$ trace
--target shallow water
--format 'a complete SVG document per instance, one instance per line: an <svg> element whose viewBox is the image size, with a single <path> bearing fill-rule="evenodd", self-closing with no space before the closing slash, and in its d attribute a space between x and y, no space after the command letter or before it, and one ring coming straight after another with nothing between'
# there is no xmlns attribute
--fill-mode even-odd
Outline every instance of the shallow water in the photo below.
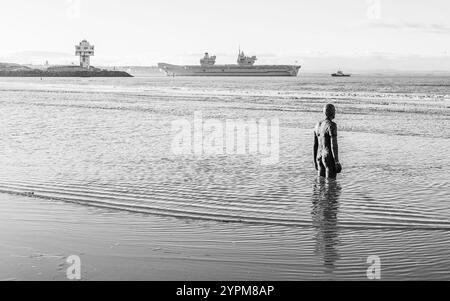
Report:
<svg viewBox="0 0 450 301"><path fill-rule="evenodd" d="M214 260L233 263L250 262L254 256L262 264L274 266L280 279L307 279L332 272L335 278L356 278L365 267L360 258L380 255L390 279L449 279L450 260L446 251L450 246L450 177L448 173L450 166L450 92L449 77L360 76L348 80L311 75L288 79L196 78L66 79L0 79L0 193L25 196L36 201L40 199L69 202L123 211L121 219L133 224L134 215L127 211L180 219L199 220L220 230L223 237L236 237L245 242L248 251L226 250L221 258L217 253ZM278 118L280 122L280 160L278 164L262 166L260 157L252 155L178 156L172 153L172 122L181 119L193 120L195 112L201 112L205 120ZM344 171L336 182L316 179L312 164L312 128L321 117L320 108L327 102L336 103L340 148ZM210 246L208 232L197 230L196 243ZM171 226L171 231L187 232L183 223L177 228ZM259 276L270 281L271 273L267 270ZM245 280L245 274L229 272L235 277ZM209 275L194 268L200 278ZM270 238L255 233L271 232Z"/></svg>

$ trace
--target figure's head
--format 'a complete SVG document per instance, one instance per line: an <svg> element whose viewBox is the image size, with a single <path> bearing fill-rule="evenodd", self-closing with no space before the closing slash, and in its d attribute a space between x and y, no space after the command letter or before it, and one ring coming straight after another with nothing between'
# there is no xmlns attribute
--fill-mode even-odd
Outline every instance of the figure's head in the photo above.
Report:
<svg viewBox="0 0 450 301"><path fill-rule="evenodd" d="M327 104L324 108L324 113L327 119L333 120L335 117L336 110L334 105L330 104Z"/></svg>

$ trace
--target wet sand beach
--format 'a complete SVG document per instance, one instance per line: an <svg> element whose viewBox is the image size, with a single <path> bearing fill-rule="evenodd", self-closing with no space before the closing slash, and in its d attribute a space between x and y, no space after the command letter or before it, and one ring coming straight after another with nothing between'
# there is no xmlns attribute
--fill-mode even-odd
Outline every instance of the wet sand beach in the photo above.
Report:
<svg viewBox="0 0 450 301"><path fill-rule="evenodd" d="M2 195L0 203L1 229L0 280L35 280L39 281L56 280L67 280L66 271L70 265L65 260L72 255L80 256L82 280L159 280L193 281L204 280L228 281L239 280L366 280L367 257L374 253L382 256L382 278L388 280L406 279L411 280L425 279L442 280L448 279L448 245L450 241L449 231L365 229L336 229L333 218L320 222L313 227L269 226L254 224L226 223L169 218L88 207L52 201L31 199L15 196L6 197ZM325 216L329 215L324 208L317 208ZM384 237L376 243L372 237ZM424 253L434 255L424 257Z"/></svg>

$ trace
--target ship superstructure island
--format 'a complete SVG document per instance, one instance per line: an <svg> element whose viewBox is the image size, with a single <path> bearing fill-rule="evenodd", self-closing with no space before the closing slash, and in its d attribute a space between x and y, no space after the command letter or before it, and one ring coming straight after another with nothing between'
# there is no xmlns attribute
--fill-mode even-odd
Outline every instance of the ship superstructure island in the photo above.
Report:
<svg viewBox="0 0 450 301"><path fill-rule="evenodd" d="M200 61L200 65L187 65L183 66L164 63L159 63L158 67L169 76L297 76L301 67L302 66L288 65L254 65L258 58L255 56L246 56L243 51L239 51L239 56L238 54L237 64L223 65L216 65L216 56L210 56L209 53L205 53L205 55Z"/></svg>

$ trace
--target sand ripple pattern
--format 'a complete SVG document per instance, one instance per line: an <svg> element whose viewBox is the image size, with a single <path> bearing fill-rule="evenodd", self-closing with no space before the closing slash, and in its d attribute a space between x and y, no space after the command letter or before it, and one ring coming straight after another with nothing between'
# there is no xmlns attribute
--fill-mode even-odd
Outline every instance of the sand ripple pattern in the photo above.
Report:
<svg viewBox="0 0 450 301"><path fill-rule="evenodd" d="M340 209L339 193L342 188L328 184L317 183L316 189L310 199L303 200L307 205L295 203L302 200L286 199L281 202L270 201L270 196L254 195L237 195L217 193L217 189L210 191L206 190L195 193L191 187L170 187L154 185L150 188L134 188L118 185L111 187L107 185L54 183L19 181L8 181L0 180L0 192L5 193L52 200L62 201L110 209L123 210L132 212L191 219L210 220L224 222L235 222L274 225L313 227L329 224L337 228L374 229L437 230L450 230L450 223L448 219L431 216L419 208L411 208L375 203L370 204L364 199L351 203Z"/></svg>

